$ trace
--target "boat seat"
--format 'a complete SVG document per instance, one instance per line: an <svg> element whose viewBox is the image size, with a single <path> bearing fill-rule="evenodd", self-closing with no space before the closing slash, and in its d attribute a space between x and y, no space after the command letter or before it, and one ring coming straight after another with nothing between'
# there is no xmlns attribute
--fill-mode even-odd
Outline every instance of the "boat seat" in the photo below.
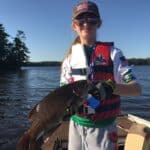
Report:
<svg viewBox="0 0 150 150"><path fill-rule="evenodd" d="M125 147L124 150L150 150L150 129L141 124L133 123L131 127L130 126L129 131L127 135L125 143Z"/></svg>

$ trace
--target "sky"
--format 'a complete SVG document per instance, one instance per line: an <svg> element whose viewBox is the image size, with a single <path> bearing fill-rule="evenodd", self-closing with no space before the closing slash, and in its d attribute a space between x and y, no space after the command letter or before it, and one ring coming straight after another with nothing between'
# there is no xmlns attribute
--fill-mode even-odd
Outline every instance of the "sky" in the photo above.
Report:
<svg viewBox="0 0 150 150"><path fill-rule="evenodd" d="M17 30L23 30L26 36L26 45L29 49L30 53L30 61L34 62L45 61L62 61L65 55L76 35L72 30L71 25L72 13L73 7L81 1L77 0L17 0L0 0L0 23L4 26L7 33L13 37L16 37ZM98 29L97 40L102 41L113 41L116 47L122 50L124 54L127 58L145 58L150 57L150 0L91 0L97 3L100 13L102 20L102 25L100 29Z"/></svg>

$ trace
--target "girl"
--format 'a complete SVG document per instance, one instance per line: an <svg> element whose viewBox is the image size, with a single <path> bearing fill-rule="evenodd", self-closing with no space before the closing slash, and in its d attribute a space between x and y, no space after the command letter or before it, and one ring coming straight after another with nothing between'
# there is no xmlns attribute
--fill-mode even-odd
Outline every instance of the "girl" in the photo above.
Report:
<svg viewBox="0 0 150 150"><path fill-rule="evenodd" d="M69 141L68 150L112 150L117 149L117 132L115 119L120 112L120 96L136 96L141 94L140 86L137 82L136 77L133 75L132 70L128 65L127 61L123 54L121 50L117 49L112 42L98 42L96 39L96 33L98 28L100 28L102 23L98 8L96 4L90 1L84 1L75 6L73 13L72 22L72 28L78 35L68 52L62 64L61 76L60 85L68 84L75 81L84 79L89 80L91 84L91 88L89 89L89 93L94 97L94 101L87 100L78 110L75 115L72 115L70 120L69 135Z"/></svg>

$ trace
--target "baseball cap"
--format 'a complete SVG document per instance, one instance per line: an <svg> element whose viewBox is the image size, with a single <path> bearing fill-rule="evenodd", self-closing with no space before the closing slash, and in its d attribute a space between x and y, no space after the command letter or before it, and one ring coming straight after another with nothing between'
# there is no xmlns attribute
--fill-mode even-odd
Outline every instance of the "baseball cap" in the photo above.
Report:
<svg viewBox="0 0 150 150"><path fill-rule="evenodd" d="M78 16L83 13L91 13L95 15L97 18L98 16L99 21L100 20L100 16L99 11L97 5L93 2L89 1L85 1L80 3L76 6L75 7L73 11L73 14L72 19L74 19Z"/></svg>

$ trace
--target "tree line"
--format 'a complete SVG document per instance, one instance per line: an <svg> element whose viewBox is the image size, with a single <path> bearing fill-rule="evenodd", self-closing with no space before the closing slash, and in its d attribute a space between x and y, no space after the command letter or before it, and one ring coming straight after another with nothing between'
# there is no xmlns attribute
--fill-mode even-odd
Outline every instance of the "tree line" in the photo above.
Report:
<svg viewBox="0 0 150 150"><path fill-rule="evenodd" d="M43 66L60 66L62 62L58 61L45 61L41 62L28 62L23 65L25 66L29 66L29 67L33 66L35 67L38 66L36 67L40 66L42 67ZM128 64L131 65L139 66L142 65L150 65L150 58L129 58L131 59L126 59L128 60Z"/></svg>
<svg viewBox="0 0 150 150"><path fill-rule="evenodd" d="M128 59L129 65L150 65L150 57L146 58L132 58Z"/></svg>
<svg viewBox="0 0 150 150"><path fill-rule="evenodd" d="M25 43L26 37L24 32L20 30L18 30L15 37L10 36L5 30L5 26L4 28L3 24L0 24L0 69L18 69L25 64L29 60L29 56L28 54L30 53ZM12 40L12 41L10 40L11 38Z"/></svg>

